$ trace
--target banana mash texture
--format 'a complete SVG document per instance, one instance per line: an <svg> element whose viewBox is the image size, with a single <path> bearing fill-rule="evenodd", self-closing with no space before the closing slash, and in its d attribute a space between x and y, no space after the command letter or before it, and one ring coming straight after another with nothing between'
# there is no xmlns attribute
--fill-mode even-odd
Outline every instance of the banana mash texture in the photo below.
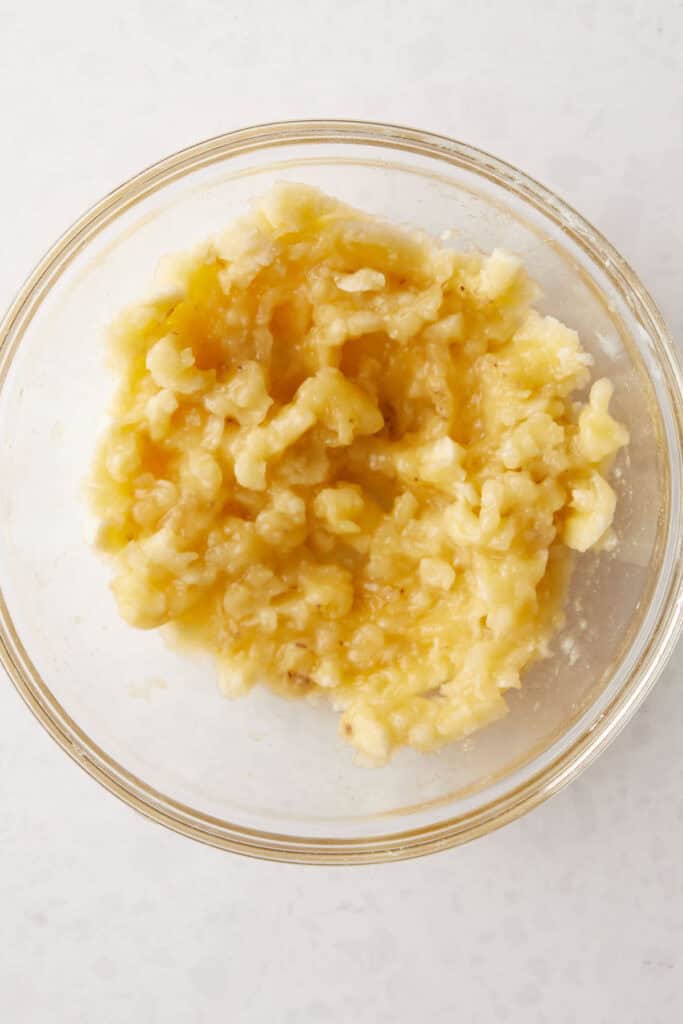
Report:
<svg viewBox="0 0 683 1024"><path fill-rule="evenodd" d="M572 397L589 383L590 360L573 330L533 309L538 290L515 258L497 249L490 256L441 248L430 238L397 229L304 185L282 184L257 204L252 213L196 252L166 263L167 290L122 315L111 331L120 386L95 464L92 490L101 548L112 555L114 592L121 614L130 624L148 629L168 624L178 637L215 655L224 692L238 696L260 681L291 697L326 693L341 714L341 734L371 762L381 763L400 745L432 750L505 714L504 691L520 686L520 672L544 655L560 622L571 550L582 552L608 540L617 498L605 476L611 460L629 435L607 410L613 388L607 379L595 381L584 404Z"/></svg>

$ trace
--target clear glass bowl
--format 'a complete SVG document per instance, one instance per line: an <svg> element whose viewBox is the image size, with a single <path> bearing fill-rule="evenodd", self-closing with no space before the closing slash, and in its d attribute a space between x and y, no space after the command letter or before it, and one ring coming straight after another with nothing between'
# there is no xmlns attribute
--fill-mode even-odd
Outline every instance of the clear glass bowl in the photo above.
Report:
<svg viewBox="0 0 683 1024"><path fill-rule="evenodd" d="M672 649L681 621L681 375L673 346L654 303L630 268L596 230L542 186L493 157L446 138L393 126L347 122L291 122L238 131L194 146L144 171L87 212L43 258L6 316L0 338L0 656L22 697L63 749L110 790L141 812L189 836L235 852L282 860L348 863L406 857L460 843L512 820L570 781L612 739L647 693ZM146 292L159 257L203 240L243 211L249 199L282 178L307 182L395 222L452 234L450 244L487 250L499 245L519 254L543 288L545 307L579 330L601 373L615 381L615 414L629 426L632 444L617 466L619 547L613 554L583 555L573 581L567 626L555 644L554 655L528 673L522 690L509 695L510 715L463 743L431 756L402 750L387 767L372 770L354 765L350 749L337 738L337 718L330 710L257 692L232 703L218 694L211 662L175 653L154 633L135 631L120 621L107 585L109 569L93 551L83 484L113 384L104 364L104 332L117 310Z"/></svg>

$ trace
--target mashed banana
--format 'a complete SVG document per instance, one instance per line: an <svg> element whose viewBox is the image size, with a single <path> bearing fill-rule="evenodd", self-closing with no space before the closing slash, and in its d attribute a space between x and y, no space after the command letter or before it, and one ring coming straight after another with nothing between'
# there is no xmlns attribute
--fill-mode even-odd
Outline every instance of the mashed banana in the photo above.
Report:
<svg viewBox="0 0 683 1024"><path fill-rule="evenodd" d="M400 744L431 750L505 714L504 691L519 686L522 669L546 652L560 619L570 550L583 551L605 541L617 500L604 474L616 450L628 442L627 431L607 412L612 388L606 379L593 384L587 404L578 405L571 395L588 383L590 361L574 331L532 308L538 291L516 259L497 249L491 256L442 249L426 237L404 233L304 185L277 186L249 215L200 251L169 264L172 289L124 314L112 332L121 385L93 475L100 547L114 556L114 593L125 620L144 629L170 623L177 635L215 654L226 694L242 694L259 680L290 696L326 693L341 712L342 735L372 762L382 762Z"/></svg>

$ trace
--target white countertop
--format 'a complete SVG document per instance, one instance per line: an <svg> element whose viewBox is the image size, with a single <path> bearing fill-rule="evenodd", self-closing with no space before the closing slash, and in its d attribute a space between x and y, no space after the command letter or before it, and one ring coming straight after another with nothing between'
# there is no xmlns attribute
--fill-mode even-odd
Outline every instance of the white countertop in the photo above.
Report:
<svg viewBox="0 0 683 1024"><path fill-rule="evenodd" d="M429 1021L666 1024L683 1018L683 712L681 648L644 708L603 757L566 791L522 820L464 848L407 863L352 869L305 868L248 861L200 846L148 822L111 797L73 764L42 731L9 684L0 686L0 1018L8 1024L200 1024L227 1019L268 1024L380 1024L424 1019ZM394 121L451 134L510 160L560 193L606 233L650 286L675 336L683 338L680 251L683 240L683 4L675 0L632 3L605 0L423 1L408 5L376 0L251 0L244 4L205 0L101 4L0 0L3 165L0 195L0 305L5 306L37 258L84 208L145 164L203 137L265 120L333 116Z"/></svg>

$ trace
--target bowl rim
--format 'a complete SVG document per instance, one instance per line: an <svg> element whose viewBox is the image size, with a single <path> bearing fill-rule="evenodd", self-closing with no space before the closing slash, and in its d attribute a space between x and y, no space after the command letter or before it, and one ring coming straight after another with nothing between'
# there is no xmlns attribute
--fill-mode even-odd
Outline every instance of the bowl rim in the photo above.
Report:
<svg viewBox="0 0 683 1024"><path fill-rule="evenodd" d="M13 626L9 611L0 589L0 661L22 698L50 735L72 759L111 792L139 812L181 834L228 851L271 860L304 863L365 863L404 859L451 847L487 833L527 812L576 778L612 741L650 691L671 654L683 624L683 558L674 559L660 614L647 646L604 713L555 758L511 790L470 811L417 828L357 838L327 838L287 835L245 827L198 812L153 789L111 758L81 731L42 681ZM671 403L675 444L666 448L679 488L683 472L683 376L679 356L655 302L627 262L596 228L560 198L522 171L484 151L443 135L386 123L336 119L310 119L266 123L221 134L178 151L142 170L94 204L54 243L27 278L0 324L0 391L21 338L40 303L77 253L112 220L153 192L192 171L242 153L296 143L352 143L409 152L472 170L517 196L554 221L606 271L622 295L635 302L645 319ZM680 557L683 531L679 524L675 535L667 537L667 552L673 544ZM676 520L669 515L669 534Z"/></svg>

